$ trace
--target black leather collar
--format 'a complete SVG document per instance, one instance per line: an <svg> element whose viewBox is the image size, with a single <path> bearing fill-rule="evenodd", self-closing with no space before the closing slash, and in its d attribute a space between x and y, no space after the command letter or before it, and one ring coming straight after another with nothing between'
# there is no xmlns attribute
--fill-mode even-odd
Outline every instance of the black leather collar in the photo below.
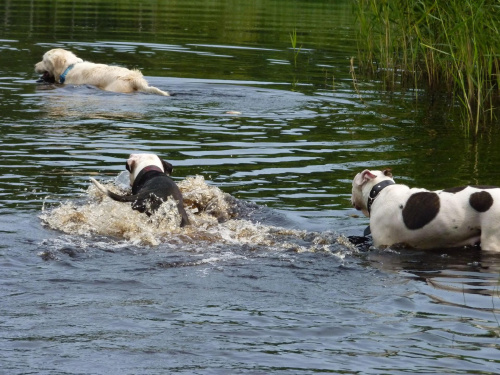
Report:
<svg viewBox="0 0 500 375"><path fill-rule="evenodd" d="M367 203L367 208L369 214L371 210L371 207L375 199L382 190L386 187L396 183L392 180L384 180L373 186L370 192L369 197Z"/></svg>

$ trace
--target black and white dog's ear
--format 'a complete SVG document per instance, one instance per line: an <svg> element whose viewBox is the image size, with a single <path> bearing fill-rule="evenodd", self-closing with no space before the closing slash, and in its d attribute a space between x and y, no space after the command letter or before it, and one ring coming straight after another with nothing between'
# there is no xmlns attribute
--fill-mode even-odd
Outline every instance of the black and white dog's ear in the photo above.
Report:
<svg viewBox="0 0 500 375"><path fill-rule="evenodd" d="M126 165L126 170L130 172L131 173L132 173L132 169L127 160Z"/></svg>
<svg viewBox="0 0 500 375"><path fill-rule="evenodd" d="M393 177L392 173L392 169L390 168L386 168L388 169L383 170L383 174L387 177L391 177L391 178Z"/></svg>
<svg viewBox="0 0 500 375"><path fill-rule="evenodd" d="M355 185L360 186L361 186L367 182L376 178L377 176L369 171L370 170L366 169L362 172L357 174L354 179L353 181Z"/></svg>
<svg viewBox="0 0 500 375"><path fill-rule="evenodd" d="M164 169L164 173L168 175L171 175L173 171L173 165L168 162L160 158L162 164Z"/></svg>

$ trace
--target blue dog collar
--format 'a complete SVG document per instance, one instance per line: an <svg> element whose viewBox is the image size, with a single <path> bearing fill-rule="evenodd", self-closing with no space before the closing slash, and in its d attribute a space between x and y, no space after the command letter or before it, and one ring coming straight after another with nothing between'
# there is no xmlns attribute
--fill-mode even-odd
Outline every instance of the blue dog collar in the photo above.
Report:
<svg viewBox="0 0 500 375"><path fill-rule="evenodd" d="M62 75L61 75L59 80L61 84L64 84L66 77L66 76L69 72L70 71L73 69L74 65L73 63L72 65L68 66L68 68L64 71Z"/></svg>

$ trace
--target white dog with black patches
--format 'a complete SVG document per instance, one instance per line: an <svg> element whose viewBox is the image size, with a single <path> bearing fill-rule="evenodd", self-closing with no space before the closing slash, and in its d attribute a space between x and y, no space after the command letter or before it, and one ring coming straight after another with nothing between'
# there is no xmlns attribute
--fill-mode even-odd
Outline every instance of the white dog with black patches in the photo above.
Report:
<svg viewBox="0 0 500 375"><path fill-rule="evenodd" d="M410 188L405 185L394 183L390 169L382 171L374 170L365 170L355 176L352 186L352 205L370 218L370 229L375 247L384 247L399 245L422 249L470 246L480 244L483 250L500 251L500 188L492 186L467 186L434 191L418 188Z"/></svg>
<svg viewBox="0 0 500 375"><path fill-rule="evenodd" d="M95 63L84 61L71 52L60 48L56 48L45 53L42 60L35 65L35 72L43 74L42 79L46 81L51 81L62 84L69 84L80 85L85 84L92 85L104 90L122 93L130 93L136 91L155 94L169 96L169 93L149 85L139 70L131 70L121 67Z"/></svg>

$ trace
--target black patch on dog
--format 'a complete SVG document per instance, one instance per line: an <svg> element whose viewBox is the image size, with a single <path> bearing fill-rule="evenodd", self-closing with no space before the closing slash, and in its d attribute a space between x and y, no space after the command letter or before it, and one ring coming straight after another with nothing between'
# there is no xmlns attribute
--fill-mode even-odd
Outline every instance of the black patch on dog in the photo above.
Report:
<svg viewBox="0 0 500 375"><path fill-rule="evenodd" d="M177 202L177 207L182 219L181 226L189 224L188 218L183 206L183 198L179 189L173 180L164 173L156 171L149 171L140 179L136 178L132 187L132 193L136 198L132 205L132 208L140 212L144 212L149 215L157 210L162 203L171 195Z"/></svg>
<svg viewBox="0 0 500 375"><path fill-rule="evenodd" d="M402 211L403 221L407 228L411 230L416 230L422 228L434 219L437 215L440 209L440 200L438 195L433 192L419 192L411 195Z"/></svg>
<svg viewBox="0 0 500 375"><path fill-rule="evenodd" d="M493 199L491 195L491 194L485 191L480 191L482 192L476 192L470 195L469 199L469 203L473 209L477 211L478 212L485 212L489 210L493 203Z"/></svg>

